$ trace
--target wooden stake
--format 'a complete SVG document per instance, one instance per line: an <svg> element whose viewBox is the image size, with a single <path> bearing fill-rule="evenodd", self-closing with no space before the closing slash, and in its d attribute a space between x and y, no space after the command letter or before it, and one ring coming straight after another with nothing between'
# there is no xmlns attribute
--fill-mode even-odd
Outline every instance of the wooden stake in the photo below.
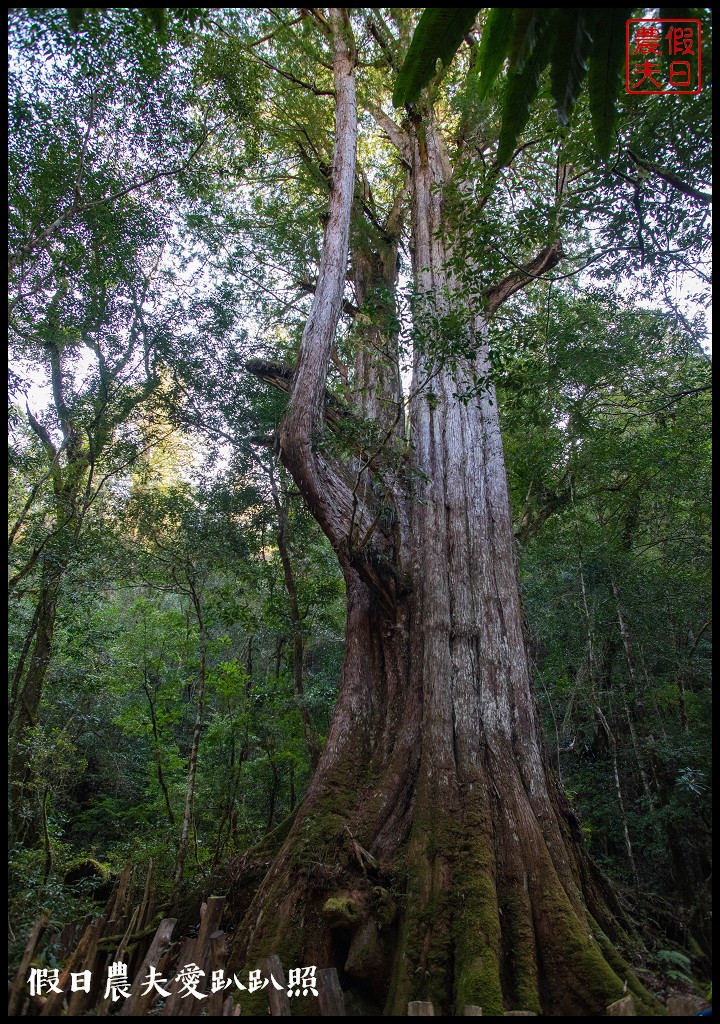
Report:
<svg viewBox="0 0 720 1024"><path fill-rule="evenodd" d="M26 988L28 979L27 974L38 943L41 936L50 920L50 910L44 910L33 927L29 935L19 968L10 989L7 1016L21 1015L18 1013L25 997L30 991Z"/></svg>
<svg viewBox="0 0 720 1024"><path fill-rule="evenodd" d="M346 1016L343 993L336 968L327 968L319 970L317 978L318 1003L319 1011L322 1016Z"/></svg>
<svg viewBox="0 0 720 1024"><path fill-rule="evenodd" d="M170 944L173 931L176 924L176 919L167 918L160 923L147 953L132 983L131 994L125 1001L119 1012L119 1016L144 1016L158 994L154 987L144 995L140 994L146 986L145 980L151 966L158 968L160 963Z"/></svg>
<svg viewBox="0 0 720 1024"><path fill-rule="evenodd" d="M283 968L279 956L273 955L260 961L259 965L262 975L271 981L267 989L271 1015L291 1015L290 1001L287 994L287 985ZM282 987L281 991L276 989L271 979L271 975Z"/></svg>
<svg viewBox="0 0 720 1024"><path fill-rule="evenodd" d="M606 1011L606 1015L613 1015L636 1016L634 1001L632 994L628 993L627 995L609 1005Z"/></svg>
<svg viewBox="0 0 720 1024"><path fill-rule="evenodd" d="M434 1016L434 1008L432 1002L418 1001L412 1001L408 1003L408 1016Z"/></svg>
<svg viewBox="0 0 720 1024"><path fill-rule="evenodd" d="M105 926L106 919L103 915L86 928L75 951L70 958L65 968L60 974L58 985L60 992L50 992L39 1016L58 1016L64 1007L65 999L65 991L70 980L70 974L87 968L84 964L88 951L92 948L93 952L96 944Z"/></svg>

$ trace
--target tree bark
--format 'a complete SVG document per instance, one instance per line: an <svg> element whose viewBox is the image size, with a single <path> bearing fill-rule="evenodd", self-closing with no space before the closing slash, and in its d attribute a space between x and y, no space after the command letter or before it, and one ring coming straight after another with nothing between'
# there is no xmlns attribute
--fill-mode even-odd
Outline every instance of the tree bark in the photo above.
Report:
<svg viewBox="0 0 720 1024"><path fill-rule="evenodd" d="M431 345L415 358L407 473L374 472L394 503L393 537L373 513L368 487L349 496L342 472L312 448L322 428L323 387L340 305L345 265L329 226L321 271L281 435L281 455L338 555L347 587L346 649L340 691L325 750L304 800L235 935L229 965L254 964L262 954L278 953L283 962L337 966L345 993L361 1014L406 1015L409 1000L431 1001L443 1014L460 1013L465 1005L481 1005L486 1016L514 1009L557 1015L598 1015L623 993L624 977L649 1012L655 1012L652 999L632 977L605 934L622 937L597 872L584 854L580 830L549 769L531 686L497 406L492 385L462 401L457 398L488 374L485 313L465 317L476 354L450 370L433 359ZM411 165L413 267L419 304L416 316L431 342L434 323L467 305L449 270L450 242L445 235L441 192L451 173L440 136L426 111L404 130L403 147ZM340 197L338 156L352 132L350 113L352 69L337 10L333 12L337 115L333 197ZM369 523L362 546L352 532L358 522ZM320 299L334 274L334 304ZM515 274L504 286L508 295L527 274ZM532 266L543 268L554 258L550 248ZM343 221L331 202L331 225Z"/></svg>

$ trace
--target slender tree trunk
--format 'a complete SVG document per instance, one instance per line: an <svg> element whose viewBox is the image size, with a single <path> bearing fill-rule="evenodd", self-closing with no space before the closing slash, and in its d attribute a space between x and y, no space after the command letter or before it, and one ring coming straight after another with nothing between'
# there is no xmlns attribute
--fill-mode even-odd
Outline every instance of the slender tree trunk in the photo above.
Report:
<svg viewBox="0 0 720 1024"><path fill-rule="evenodd" d="M305 698L304 687L304 642L301 617L294 571L290 555L288 537L288 497L284 489L281 500L272 464L268 468L272 495L278 521L277 539L292 621L293 647L293 673L294 691L300 716L312 772L316 769L320 754L320 741L312 721Z"/></svg>
<svg viewBox="0 0 720 1024"><path fill-rule="evenodd" d="M554 1015L598 1015L622 993L627 968L602 931L622 934L582 845L577 822L550 775L531 687L497 407L492 386L462 402L456 397L487 371L484 317L467 317L478 356L450 370L417 356L410 414L411 472L393 482L394 530L391 537L342 472L313 443L322 429L323 387L346 274L341 246L353 196L347 193L347 139L353 125L352 64L340 13L334 9L336 130L333 188L323 261L281 436L281 456L338 554L347 589L346 649L340 691L326 746L306 796L235 936L229 965L255 963L260 955L278 952L283 962L338 966L344 989L365 1014L406 1015L408 1000L431 1000L439 1013L462 1015L465 1004L482 1005L484 1015L501 1015L510 1008ZM420 311L444 313L464 302L449 269L441 195L450 171L430 116L417 123L406 131L405 156L411 167L413 264ZM652 999L630 975L629 984L652 1013Z"/></svg>
<svg viewBox="0 0 720 1024"><path fill-rule="evenodd" d="M34 637L28 665L10 713L10 827L14 837L30 846L38 837L43 808L39 806L27 750L28 730L37 724L43 686L50 660L60 588L60 580L55 576L42 582L32 626Z"/></svg>
<svg viewBox="0 0 720 1024"><path fill-rule="evenodd" d="M638 875L630 835L624 797L620 777L618 762L617 743L614 735L601 708L597 706L596 711L605 733L610 747L613 770L613 775L620 816L623 828L623 834L628 861L635 884L638 885Z"/></svg>
<svg viewBox="0 0 720 1024"><path fill-rule="evenodd" d="M175 817L162 768L162 755L159 730L155 710L155 704L150 689L147 677L147 668L144 672L143 688L148 702L153 740L153 748L158 782L162 792L168 820L171 826L175 826Z"/></svg>
<svg viewBox="0 0 720 1024"><path fill-rule="evenodd" d="M185 802L174 872L173 899L177 897L182 881L188 846L191 824L193 819L194 801L198 757L203 721L205 698L206 666L206 635L205 624L199 595L192 589L191 598L199 629L199 658L195 698L196 704L196 712L188 764L188 771Z"/></svg>
<svg viewBox="0 0 720 1024"><path fill-rule="evenodd" d="M54 446L44 426L28 411L30 426L42 443L50 462L54 505L52 523L45 543L39 546L22 569L14 575L9 585L12 590L34 565L42 564L35 614L13 676L9 721L11 733L10 744L10 829L14 838L29 846L37 840L45 813L45 801L39 806L27 748L28 730L37 724L45 679L49 668L58 603L65 573L78 540L87 508L81 500L88 466L87 455L79 446L77 434L68 419L63 394L62 355L54 346L51 355L53 397L64 440L59 449ZM65 448L67 464L60 466L59 455ZM26 669L27 657L30 643L33 649Z"/></svg>

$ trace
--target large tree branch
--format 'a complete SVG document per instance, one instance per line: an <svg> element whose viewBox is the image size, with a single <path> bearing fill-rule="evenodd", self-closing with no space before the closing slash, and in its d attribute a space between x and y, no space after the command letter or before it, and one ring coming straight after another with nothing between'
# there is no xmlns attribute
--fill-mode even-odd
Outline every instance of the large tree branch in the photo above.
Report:
<svg viewBox="0 0 720 1024"><path fill-rule="evenodd" d="M385 133L398 151L403 162L410 168L412 161L412 149L410 139L406 132L388 115L377 105L365 102L364 107L372 115L380 127Z"/></svg>
<svg viewBox="0 0 720 1024"><path fill-rule="evenodd" d="M290 395L295 372L292 367L280 362L258 358L253 358L245 362L245 367L249 372L258 377L266 383ZM332 427L356 418L353 412L342 401L325 389L323 397L324 407L324 419L327 424Z"/></svg>
<svg viewBox="0 0 720 1024"><path fill-rule="evenodd" d="M486 307L488 313L492 313L513 294L542 276L558 264L564 256L560 241L556 241L541 252L525 265L485 291Z"/></svg>
<svg viewBox="0 0 720 1024"><path fill-rule="evenodd" d="M389 613L393 607L397 573L393 571L391 542L374 525L376 517L359 497L358 480L369 467L366 461L356 473L322 451L321 441L327 424L345 414L336 403L327 401L326 381L344 297L348 259L350 224L355 192L357 116L354 76L355 55L349 22L343 9L330 9L334 56L333 65L335 101L335 138L327 217L320 266L312 303L302 340L295 372L253 360L248 369L291 395L279 432L280 457L292 475L309 508L345 565L353 565Z"/></svg>
<svg viewBox="0 0 720 1024"><path fill-rule="evenodd" d="M378 467L380 453L390 438L385 434L371 449L367 438L366 421L362 420L351 408L325 388L324 397L324 414L325 424L331 429L337 432L343 426L352 428L344 432L344 439L351 454L362 461L368 467ZM258 358L253 358L245 362L246 370L280 391L290 394L295 371L291 367L284 363ZM351 472L349 468L336 462L333 468L337 475L344 478ZM251 443L267 445L270 441L269 436L256 436L250 439ZM330 466L330 460L325 455L325 462ZM235 437L225 434L231 440L236 441Z"/></svg>
<svg viewBox="0 0 720 1024"><path fill-rule="evenodd" d="M343 528L345 532L336 548L359 572L366 582L376 590L382 603L389 609L388 590L395 590L398 584L406 591L410 585L407 579L401 580L393 561L393 541L379 528L383 505L363 500L361 494L374 493L366 486L370 477L381 471L382 455L394 432L387 432L372 449L368 446L364 421L339 399L325 389L324 394L324 424L337 433L343 426L352 428L343 432L343 438L353 456L352 467L326 454L314 453L316 461L313 469L325 483L325 497L336 516L344 516ZM292 391L295 370L286 364L254 357L245 363L245 368L264 382L288 394ZM273 435L252 435L246 441L263 448L274 448L277 440ZM293 474L303 495L324 529L323 512L313 501L299 479ZM238 438L225 434L234 444ZM284 463L291 469L281 450Z"/></svg>
<svg viewBox="0 0 720 1024"><path fill-rule="evenodd" d="M295 280L294 285L307 294L314 294L316 290L316 285L309 281L303 280ZM359 308L344 297L342 305L342 310L348 315L354 318L360 313Z"/></svg>
<svg viewBox="0 0 720 1024"><path fill-rule="evenodd" d="M302 477L306 488L315 493L315 459L311 444L322 432L324 420L324 393L331 352L342 307L348 255L350 219L354 193L357 123L353 62L345 34L346 26L341 9L330 9L334 48L334 76L336 100L336 131L328 215L318 278L315 293L301 343L298 363L287 412L281 428L281 449L286 462L293 475ZM312 493L312 504L325 504L320 494Z"/></svg>
<svg viewBox="0 0 720 1024"><path fill-rule="evenodd" d="M383 557L389 562L381 534L376 536L360 550L357 541L369 538L374 517L358 500L357 489L342 466L324 456L317 445L333 412L327 413L326 380L342 307L347 270L350 225L355 189L357 114L354 77L354 54L347 17L341 9L330 9L334 52L333 67L335 95L336 127L328 212L321 261L314 296L301 343L297 367L293 378L288 381L288 372L265 366L263 376L284 391L289 387L290 399L279 433L281 457L318 522L343 561L354 565L389 610L393 603L388 589L394 586L394 579L382 562Z"/></svg>

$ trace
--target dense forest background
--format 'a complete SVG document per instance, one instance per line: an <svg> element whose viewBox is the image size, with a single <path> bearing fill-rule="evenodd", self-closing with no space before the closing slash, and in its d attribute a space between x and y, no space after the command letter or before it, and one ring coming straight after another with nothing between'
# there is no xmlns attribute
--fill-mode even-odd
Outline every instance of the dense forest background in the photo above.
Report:
<svg viewBox="0 0 720 1024"><path fill-rule="evenodd" d="M10 362L9 449L10 894L11 970L41 907L51 907L53 924L43 963L55 965L52 938L62 924L92 911L123 864L153 862L163 899L181 909L231 879L238 859L299 807L329 728L344 656L344 583L333 552L279 459L274 435L286 404L287 379L268 387L246 365L252 357L292 367L312 296L326 210L334 115L316 20L304 11L109 10L15 9L10 14ZM500 113L492 92L482 117L464 80L470 58L461 52L444 80L446 119L460 133L470 123L483 170L476 197L449 195L449 217L474 219L473 244L498 266L561 230L567 259L497 311L489 335L537 695L553 770L575 809L574 824L646 941L645 967L669 986L708 977L710 949L710 372L706 328L709 245L710 87L692 98L622 96L618 136L609 160L596 157L583 94L570 128L557 128L547 96L537 102L511 167L498 170L485 143ZM379 12L356 11L363 87L357 233L389 229L404 171L371 121L390 32ZM355 402L351 353L366 324L388 316L381 302L362 304L349 283L328 386L338 402ZM403 360L413 342L410 251L397 230L398 326ZM415 22L410 10L385 15L395 37L407 39ZM354 424L324 443L352 449ZM702 17L707 77L712 33L707 11ZM449 341L438 360L458 358Z"/></svg>

